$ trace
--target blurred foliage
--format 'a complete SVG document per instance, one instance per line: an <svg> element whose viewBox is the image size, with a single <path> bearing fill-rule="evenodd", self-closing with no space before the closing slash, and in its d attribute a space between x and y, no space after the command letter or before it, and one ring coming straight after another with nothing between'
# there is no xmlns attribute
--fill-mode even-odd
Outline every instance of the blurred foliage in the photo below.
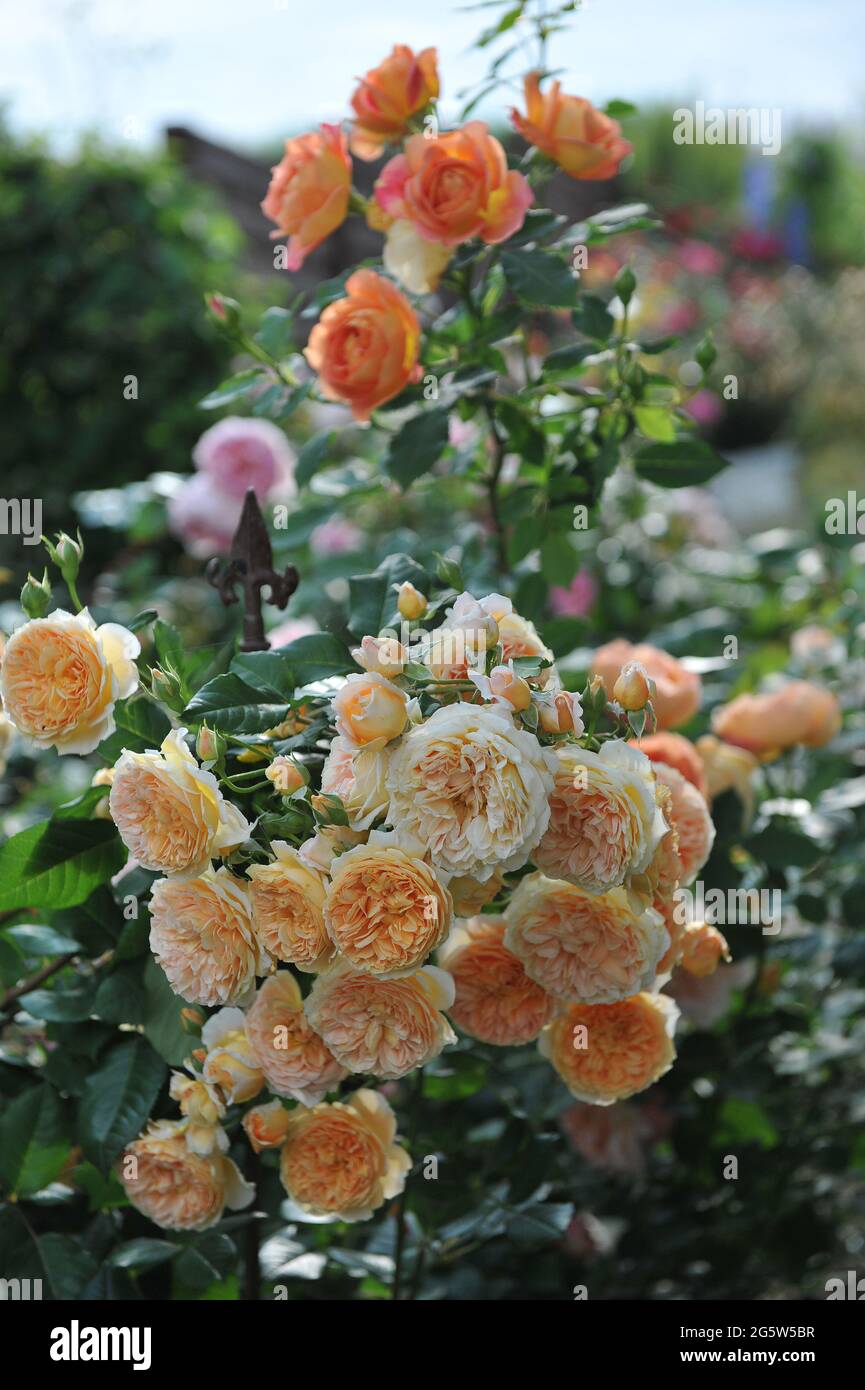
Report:
<svg viewBox="0 0 865 1390"><path fill-rule="evenodd" d="M72 490L98 481L142 479L160 467L184 469L198 430L193 401L226 365L225 347L205 322L201 297L214 281L232 284L240 237L232 222L168 160L112 152L89 143L68 163L53 157L36 141L21 142L0 129L0 253L4 267L0 306L4 329L0 360L0 446L4 461L4 494L44 499L43 530L61 526ZM128 379L137 382L137 398L132 397Z"/></svg>

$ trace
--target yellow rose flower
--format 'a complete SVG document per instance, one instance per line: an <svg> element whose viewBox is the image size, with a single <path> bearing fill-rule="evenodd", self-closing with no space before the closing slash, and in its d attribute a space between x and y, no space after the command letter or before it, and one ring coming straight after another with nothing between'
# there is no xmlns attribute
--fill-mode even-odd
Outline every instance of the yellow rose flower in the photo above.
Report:
<svg viewBox="0 0 865 1390"><path fill-rule="evenodd" d="M386 742L398 737L405 727L408 718L407 709L408 698L405 693L384 677L374 672L368 672L362 675L347 676L345 683L333 700L333 708L337 729L343 737L356 746L366 745L381 739Z"/></svg>
<svg viewBox="0 0 865 1390"><path fill-rule="evenodd" d="M287 1136L281 1152L280 1174L285 1189L298 1206L311 1214L331 1216L349 1222L368 1219L383 1203L401 1193L412 1162L406 1151L396 1144L396 1119L385 1098L375 1091L360 1088L348 1101L295 1110L288 1117Z"/></svg>
<svg viewBox="0 0 865 1390"><path fill-rule="evenodd" d="M245 1029L245 1018L242 1010L235 1008L223 1008L209 1018L203 1027L201 1037L207 1054L202 1071L203 1080L219 1089L227 1104L239 1104L254 1098L264 1086L264 1076Z"/></svg>
<svg viewBox="0 0 865 1390"><path fill-rule="evenodd" d="M619 888L602 895L590 893L570 883L535 873L522 879L506 910L505 945L520 959L529 977L559 999L596 1004L611 1004L653 986L658 965L670 942L662 916L649 906L642 912L634 911L626 892Z"/></svg>
<svg viewBox="0 0 865 1390"><path fill-rule="evenodd" d="M214 1225L221 1219L225 1206L237 1210L247 1207L254 1199L255 1189L243 1179L235 1164L222 1153L200 1155L191 1150L186 1137L187 1121L154 1121L143 1135L128 1145L118 1161L118 1174L130 1201L143 1215L163 1229L202 1231Z"/></svg>
<svg viewBox="0 0 865 1390"><path fill-rule="evenodd" d="M442 1010L454 1003L453 981L445 971L427 965L408 977L384 980L353 969L347 961L339 961L318 977L305 1003L306 1015L335 1058L350 1072L371 1074L384 1079L397 1079L431 1060L457 1039Z"/></svg>
<svg viewBox="0 0 865 1390"><path fill-rule="evenodd" d="M242 1122L243 1128L254 1151L258 1153L265 1149L281 1147L287 1137L289 1113L278 1099L272 1102L254 1107L245 1114Z"/></svg>
<svg viewBox="0 0 865 1390"><path fill-rule="evenodd" d="M76 616L58 609L45 618L28 621L9 637L0 670L0 696L8 717L17 729L40 748L55 747L60 754L88 754L115 730L114 709L116 701L127 698L139 687L135 658L141 653L138 638L121 626L109 623L98 627L85 609Z"/></svg>
<svg viewBox="0 0 865 1390"><path fill-rule="evenodd" d="M482 1042L499 1046L519 1045L534 1040L555 1011L555 999L528 976L522 962L505 944L505 919L486 915L457 924L438 954L438 962L454 977L455 999L451 1011L452 1018L463 1031Z"/></svg>
<svg viewBox="0 0 865 1390"><path fill-rule="evenodd" d="M275 959L294 964L304 971L319 971L333 956L333 945L328 935L323 912L326 889L325 875L301 858L297 850L286 842L278 840L270 844L276 858L270 863L252 865L249 870L249 890L255 929L262 946Z"/></svg>
<svg viewBox="0 0 865 1390"><path fill-rule="evenodd" d="M187 1002L209 1006L242 1003L254 990L256 976L269 973L273 965L255 935L246 884L223 867L190 880L160 879L152 887L150 947L174 992Z"/></svg>
<svg viewBox="0 0 865 1390"><path fill-rule="evenodd" d="M347 1072L336 1060L311 1025L304 1011L303 999L297 982L290 971L278 971L260 986L254 1002L246 1014L246 1031L269 1088L278 1095L291 1097L307 1107L319 1103L328 1091L335 1090Z"/></svg>
<svg viewBox="0 0 865 1390"><path fill-rule="evenodd" d="M202 1155L227 1151L228 1139L220 1123L225 1113L226 1107L216 1087L197 1077L174 1071L171 1076L169 1095L179 1103L181 1112L188 1120L185 1135L188 1146L192 1152Z"/></svg>
<svg viewBox="0 0 865 1390"><path fill-rule="evenodd" d="M722 959L729 964L731 960L728 944L722 933L713 925L702 922L692 922L685 927L681 940L681 950L679 964L694 977L702 978L713 974Z"/></svg>
<svg viewBox="0 0 865 1390"><path fill-rule="evenodd" d="M208 867L212 858L226 855L247 839L252 827L238 809L224 799L214 775L200 767L184 740L186 730L178 729L168 733L159 750L142 753L124 751L115 766L108 806L122 839L134 859L144 868L175 878L195 878Z"/></svg>
<svg viewBox="0 0 865 1390"><path fill-rule="evenodd" d="M342 956L356 968L386 979L411 974L447 936L453 918L451 897L431 868L423 861L392 844L392 837L373 833L369 844L352 849L339 856L332 865L332 876L325 903L325 920L331 937Z"/></svg>
<svg viewBox="0 0 865 1390"><path fill-rule="evenodd" d="M389 807L389 793L387 787L388 749L375 746L359 748L345 738L338 734L333 740L322 770L321 792L339 795L347 814L350 828L357 831L367 830L375 821L386 817Z"/></svg>
<svg viewBox="0 0 865 1390"><path fill-rule="evenodd" d="M655 778L651 762L642 753L615 739L604 744L598 754L567 743L555 748L555 784L550 801L549 824L533 858L535 862L549 877L568 880L589 892L602 893L625 884L630 877L645 871L668 827L655 799Z"/></svg>
<svg viewBox="0 0 865 1390"><path fill-rule="evenodd" d="M388 777L391 823L395 826L398 843L421 846L442 873L486 881L498 871L507 872L525 865L547 827L555 761L551 751L541 747L536 737L518 726L503 706L460 703L439 708L423 723L411 728L391 755Z"/></svg>

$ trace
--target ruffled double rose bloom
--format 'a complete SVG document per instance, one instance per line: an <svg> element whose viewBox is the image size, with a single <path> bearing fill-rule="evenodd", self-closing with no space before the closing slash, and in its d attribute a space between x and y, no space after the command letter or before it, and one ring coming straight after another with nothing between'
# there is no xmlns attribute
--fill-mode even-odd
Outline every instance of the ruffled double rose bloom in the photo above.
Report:
<svg viewBox="0 0 865 1390"><path fill-rule="evenodd" d="M363 159L375 159L388 147L404 144L382 170L365 213L370 226L385 233L384 268L411 294L424 295L434 291L456 248L474 239L490 246L505 241L521 228L534 196L525 175L509 168L504 148L482 121L471 121L458 130L439 132L435 125L420 129L421 120L440 94L436 51L398 45L380 65L366 73L351 99L353 115L350 140L340 125L324 124L317 130L286 141L283 159L274 167L262 211L277 226L271 236L288 238L287 268L294 271L347 218L353 198L351 152ZM418 374L419 325L410 304L394 286L373 271L359 271L348 281L346 297L328 306L312 334L306 354L328 398L348 404L358 420L366 420L375 408L398 395ZM584 99L564 94L556 81L542 94L538 73L525 79L525 114L513 110L511 119L521 135L576 179L611 178L630 149L615 122Z"/></svg>

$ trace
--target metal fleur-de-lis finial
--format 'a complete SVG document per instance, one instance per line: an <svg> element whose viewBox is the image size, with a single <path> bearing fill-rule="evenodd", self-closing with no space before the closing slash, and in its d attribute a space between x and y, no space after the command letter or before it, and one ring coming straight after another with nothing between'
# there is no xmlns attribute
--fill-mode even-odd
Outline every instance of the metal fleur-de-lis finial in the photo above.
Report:
<svg viewBox="0 0 865 1390"><path fill-rule="evenodd" d="M255 492L251 487L246 493L239 522L233 538L228 562L215 558L209 561L205 572L208 582L214 586L226 606L237 601L236 585L242 586L244 611L242 652L268 650L270 645L265 635L261 607L263 586L270 589L269 602L283 610L300 582L295 566L288 566L283 574L273 571L271 543Z"/></svg>

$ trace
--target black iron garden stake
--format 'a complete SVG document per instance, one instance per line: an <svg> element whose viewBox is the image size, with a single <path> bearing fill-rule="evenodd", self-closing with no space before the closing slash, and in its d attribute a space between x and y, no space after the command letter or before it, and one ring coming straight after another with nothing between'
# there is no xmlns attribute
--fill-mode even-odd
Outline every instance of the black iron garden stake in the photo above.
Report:
<svg viewBox="0 0 865 1390"><path fill-rule="evenodd" d="M240 518L232 542L228 562L215 558L209 561L205 572L208 582L216 588L225 606L237 602L237 585L241 585L244 611L243 622L243 640L239 650L246 652L269 650L270 644L265 635L262 613L262 587L270 588L269 602L283 610L300 582L295 566L288 566L282 574L274 571L271 545L264 519L254 490L250 488L246 493Z"/></svg>

